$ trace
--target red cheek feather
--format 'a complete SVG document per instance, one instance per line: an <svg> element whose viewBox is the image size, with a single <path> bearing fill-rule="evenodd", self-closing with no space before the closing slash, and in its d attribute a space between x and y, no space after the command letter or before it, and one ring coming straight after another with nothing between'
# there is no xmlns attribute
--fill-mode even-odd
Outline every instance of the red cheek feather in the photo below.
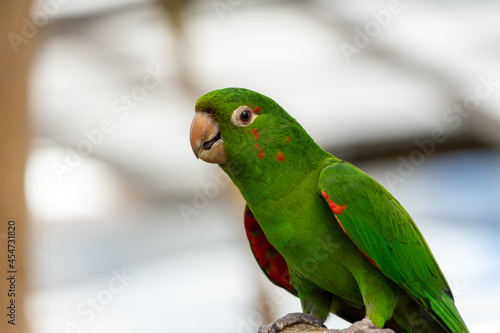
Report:
<svg viewBox="0 0 500 333"><path fill-rule="evenodd" d="M257 141L258 140L259 140L258 130L255 128L252 129L252 133Z"/></svg>
<svg viewBox="0 0 500 333"><path fill-rule="evenodd" d="M256 144L255 146L259 151L258 155L261 160L264 156L264 148L263 150L259 144Z"/></svg>
<svg viewBox="0 0 500 333"><path fill-rule="evenodd" d="M285 154L280 151L279 151L276 156L276 159L280 162L284 162L286 158Z"/></svg>

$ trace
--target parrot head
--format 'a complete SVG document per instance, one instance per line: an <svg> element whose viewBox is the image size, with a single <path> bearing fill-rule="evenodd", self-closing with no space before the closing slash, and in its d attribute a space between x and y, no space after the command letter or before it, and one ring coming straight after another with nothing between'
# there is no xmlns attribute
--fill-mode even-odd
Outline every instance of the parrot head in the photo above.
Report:
<svg viewBox="0 0 500 333"><path fill-rule="evenodd" d="M190 134L190 143L196 157L206 162L224 165L230 160L237 160L244 154L246 159L250 154L257 159L263 159L265 154L264 147L270 147L276 144L276 134L280 128L284 129L295 121L276 103L272 99L251 90L240 88L225 88L207 93L198 99L195 108L196 113L191 125Z"/></svg>
<svg viewBox="0 0 500 333"><path fill-rule="evenodd" d="M325 152L321 149L315 149L316 144L296 120L292 117L272 99L251 90L240 88L226 88L209 92L198 99L195 108L196 113L191 125L190 134L190 141L192 149L196 157L206 162L218 164L229 176L245 197L249 197L249 192L259 191L258 195L262 197L280 191L284 192L288 191L293 178L299 173L306 174L314 167L314 163L320 159L318 151Z"/></svg>

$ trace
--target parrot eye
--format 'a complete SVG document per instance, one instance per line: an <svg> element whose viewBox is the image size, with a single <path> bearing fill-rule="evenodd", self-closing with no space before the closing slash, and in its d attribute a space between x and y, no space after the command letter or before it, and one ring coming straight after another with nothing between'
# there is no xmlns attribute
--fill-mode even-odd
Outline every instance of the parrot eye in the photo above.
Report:
<svg viewBox="0 0 500 333"><path fill-rule="evenodd" d="M253 121L257 116L253 111L252 109L247 106L241 106L233 112L232 117L231 115L231 120L234 125L240 127L244 127L248 125L253 122Z"/></svg>
<svg viewBox="0 0 500 333"><path fill-rule="evenodd" d="M250 119L251 115L249 111L245 110L240 113L240 120L243 122L248 122Z"/></svg>

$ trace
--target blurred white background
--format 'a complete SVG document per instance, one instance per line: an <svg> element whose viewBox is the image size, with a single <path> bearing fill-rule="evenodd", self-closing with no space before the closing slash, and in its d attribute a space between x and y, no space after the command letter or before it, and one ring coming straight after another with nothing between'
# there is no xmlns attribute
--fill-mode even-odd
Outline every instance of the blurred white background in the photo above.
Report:
<svg viewBox="0 0 500 333"><path fill-rule="evenodd" d="M268 282L252 257L243 229L243 200L218 167L196 160L187 141L196 98L211 90L231 86L246 87L271 97L292 114L325 149L356 164L386 186L412 215L432 249L453 290L459 310L472 332L496 331L499 325L500 223L500 31L498 23L500 4L496 1L269 1L229 0L212 1L92 0L41 0L32 7L33 20L44 15L50 20L33 39L39 43L31 72L30 104L33 138L26 174L26 190L31 222L29 264L32 288L29 298L29 321L35 333L162 332L255 332L262 323L300 309L299 301ZM331 328L342 328L348 324L332 316L326 324Z"/></svg>

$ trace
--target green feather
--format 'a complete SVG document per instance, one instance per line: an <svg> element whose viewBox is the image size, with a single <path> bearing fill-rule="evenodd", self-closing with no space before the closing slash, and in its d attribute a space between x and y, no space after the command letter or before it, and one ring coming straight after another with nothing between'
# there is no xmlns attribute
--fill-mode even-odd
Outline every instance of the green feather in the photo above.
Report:
<svg viewBox="0 0 500 333"><path fill-rule="evenodd" d="M421 233L409 215L390 193L371 177L354 166L346 162L332 164L324 169L320 177L319 186L320 191L325 191L337 205L347 205L344 213L336 216L348 235L361 251L371 258L385 275L404 289L439 322L444 326L448 326L454 332L465 332L467 329L454 304L449 286Z"/></svg>

